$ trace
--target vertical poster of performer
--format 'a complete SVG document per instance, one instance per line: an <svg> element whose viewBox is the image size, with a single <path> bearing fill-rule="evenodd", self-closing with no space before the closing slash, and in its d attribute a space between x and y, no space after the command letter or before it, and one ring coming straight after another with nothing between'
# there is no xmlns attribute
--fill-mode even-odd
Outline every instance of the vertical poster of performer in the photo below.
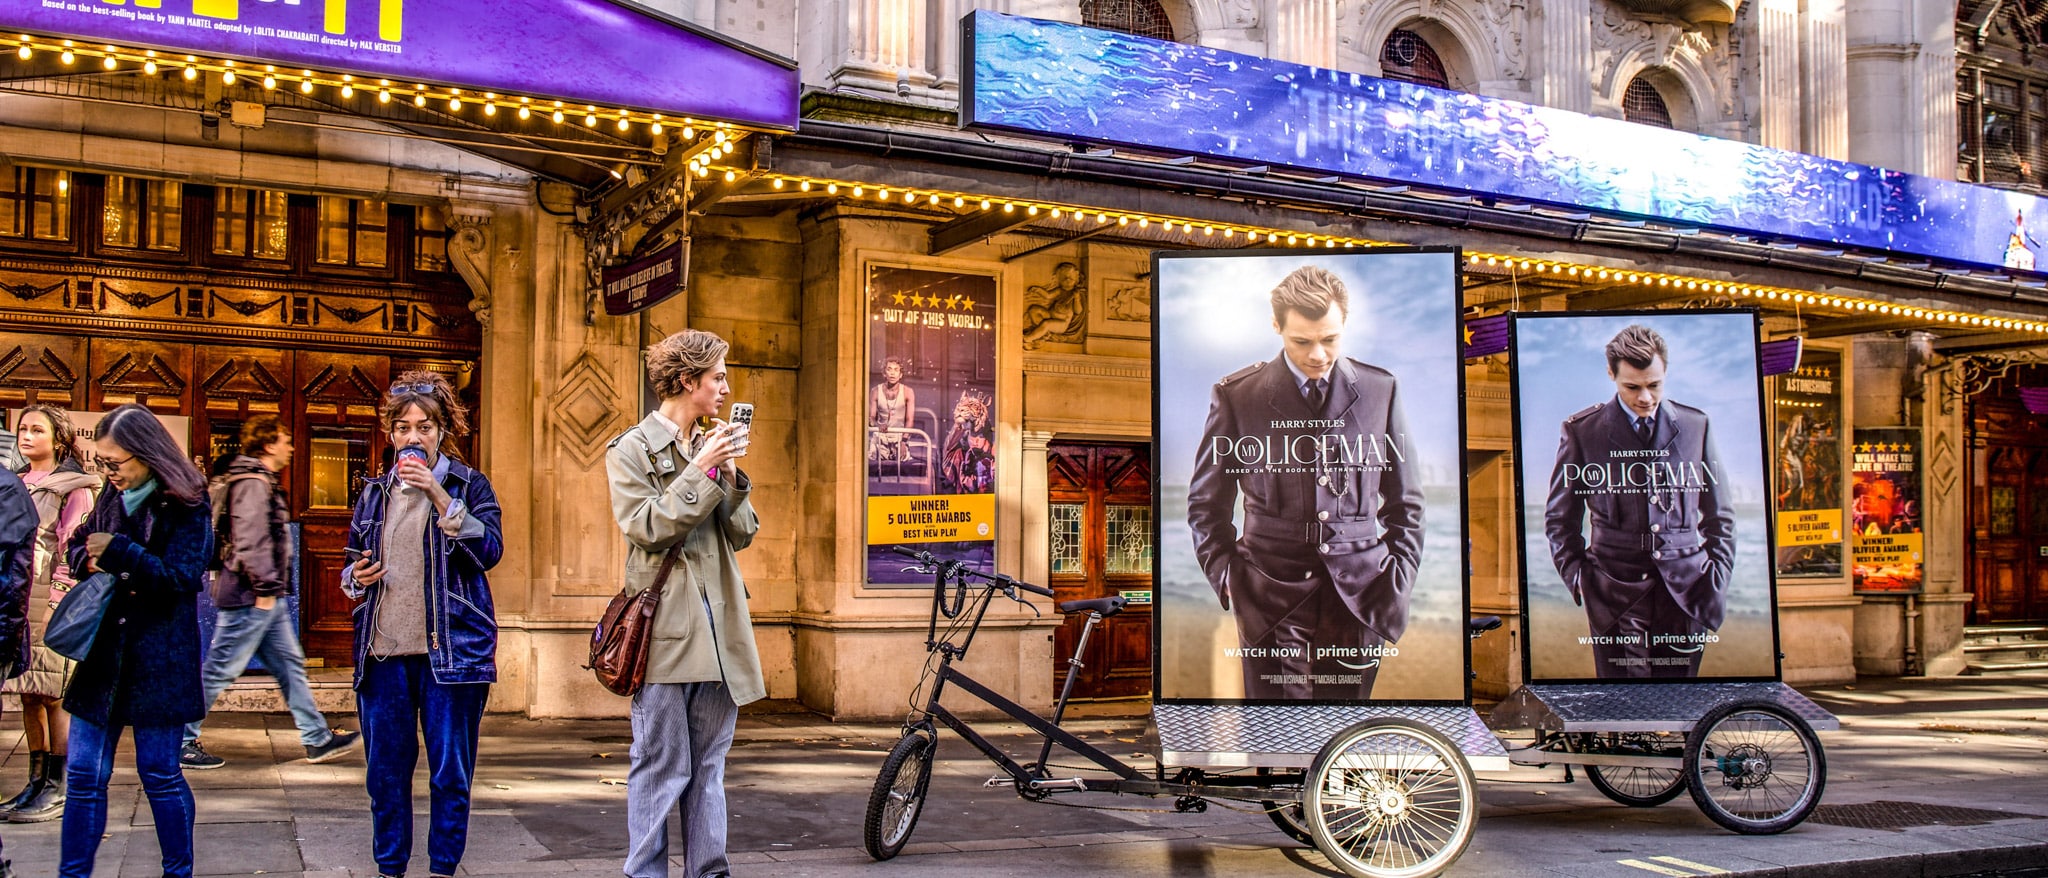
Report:
<svg viewBox="0 0 2048 878"><path fill-rule="evenodd" d="M1842 571L1842 552L1847 533L1843 525L1841 388L1840 353L1807 349L1796 371L1774 377L1775 456L1774 500L1776 512L1776 565L1779 576L1838 577Z"/></svg>
<svg viewBox="0 0 2048 878"><path fill-rule="evenodd" d="M889 550L900 545L966 561L982 570L993 570L996 470L996 280L993 276L875 265L867 269L869 373L864 392L863 454L867 476L866 567L869 584L929 586L930 576L905 571L906 560Z"/></svg>
<svg viewBox="0 0 2048 878"><path fill-rule="evenodd" d="M1923 539L1920 514L1919 430L1904 428L1855 429L1851 463L1851 557L1854 588L1859 591L1916 592L1922 587Z"/></svg>
<svg viewBox="0 0 2048 878"><path fill-rule="evenodd" d="M1590 312L1524 315L1514 321L1511 357L1516 409L1516 466L1523 507L1523 573L1528 677L1532 680L1772 679L1778 674L1768 486L1755 313L1747 311L1623 313Z"/></svg>
<svg viewBox="0 0 2048 878"><path fill-rule="evenodd" d="M1161 254L1155 258L1155 440L1159 458L1160 583L1154 611L1158 633L1156 692L1160 700L1265 702L1460 701L1466 689L1462 387L1457 252L1443 249L1305 255L1297 251Z"/></svg>

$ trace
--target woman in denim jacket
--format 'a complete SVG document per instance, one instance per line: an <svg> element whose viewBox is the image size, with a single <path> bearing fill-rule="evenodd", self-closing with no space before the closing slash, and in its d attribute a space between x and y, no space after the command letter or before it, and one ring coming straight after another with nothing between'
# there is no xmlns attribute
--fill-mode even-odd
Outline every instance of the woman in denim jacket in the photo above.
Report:
<svg viewBox="0 0 2048 878"><path fill-rule="evenodd" d="M343 590L361 602L353 609L357 696L367 764L366 786L372 803L373 853L381 876L403 877L412 852L412 782L423 734L430 776L429 874L453 876L464 852L480 722L495 673L496 624L487 574L503 554L499 504L486 476L455 459L453 438L468 433L467 412L444 377L427 371L402 372L388 392L379 416L396 453L391 471L367 483L355 507L347 548L363 553L343 574Z"/></svg>

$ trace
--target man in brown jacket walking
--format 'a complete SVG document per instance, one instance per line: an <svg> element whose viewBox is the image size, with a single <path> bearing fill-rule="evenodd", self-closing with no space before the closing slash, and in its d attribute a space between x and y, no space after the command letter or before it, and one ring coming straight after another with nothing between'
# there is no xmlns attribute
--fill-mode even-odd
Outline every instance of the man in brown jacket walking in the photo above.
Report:
<svg viewBox="0 0 2048 878"><path fill-rule="evenodd" d="M332 730L316 706L306 679L304 657L292 620L279 601L288 592L292 552L287 506L277 489L276 474L293 460L292 437L273 415L259 415L246 423L241 432L242 454L233 458L208 491L213 497L220 568L210 572L209 594L219 611L213 638L202 669L203 694L209 707L247 667L252 657L259 657L275 678L299 731L309 761L317 763L337 758L359 743L360 732ZM202 720L189 723L179 761L186 770L220 768L226 760L206 752L199 742Z"/></svg>

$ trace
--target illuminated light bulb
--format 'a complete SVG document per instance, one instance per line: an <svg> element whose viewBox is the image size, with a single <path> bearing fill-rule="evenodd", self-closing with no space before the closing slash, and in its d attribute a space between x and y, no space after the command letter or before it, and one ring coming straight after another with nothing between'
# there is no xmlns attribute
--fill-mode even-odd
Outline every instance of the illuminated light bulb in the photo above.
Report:
<svg viewBox="0 0 2048 878"><path fill-rule="evenodd" d="M103 58L102 65L105 69L110 70L116 69L118 65L117 59L110 55Z"/></svg>
<svg viewBox="0 0 2048 878"><path fill-rule="evenodd" d="M890 196L889 190L885 188L877 189L877 199L886 201Z"/></svg>
<svg viewBox="0 0 2048 878"><path fill-rule="evenodd" d="M388 90L380 90L378 97L379 102L387 104L391 101L391 96Z"/></svg>
<svg viewBox="0 0 2048 878"><path fill-rule="evenodd" d="M979 205L981 210L986 210L991 208L991 201L985 198L980 200Z"/></svg>
<svg viewBox="0 0 2048 878"><path fill-rule="evenodd" d="M953 199L953 206L956 208L964 207L964 198L956 195Z"/></svg>
<svg viewBox="0 0 2048 878"><path fill-rule="evenodd" d="M658 136L662 135L665 130L664 124L659 121L654 121L650 127L650 131L653 135Z"/></svg>
<svg viewBox="0 0 2048 878"><path fill-rule="evenodd" d="M354 92L352 85L345 85L340 89L340 94L343 99L352 99Z"/></svg>
<svg viewBox="0 0 2048 878"><path fill-rule="evenodd" d="M270 90L276 88L276 78L271 75L266 75L262 81L263 86L266 90Z"/></svg>
<svg viewBox="0 0 2048 878"><path fill-rule="evenodd" d="M182 72L182 77L188 81L196 80L198 74L198 70L190 66L186 66Z"/></svg>
<svg viewBox="0 0 2048 878"><path fill-rule="evenodd" d="M268 73L275 73L277 69L275 65L266 65L265 70Z"/></svg>
<svg viewBox="0 0 2048 878"><path fill-rule="evenodd" d="M1259 240L1259 233L1255 231L1247 231L1247 238L1248 242L1255 243Z"/></svg>
<svg viewBox="0 0 2048 878"><path fill-rule="evenodd" d="M724 181L729 183L735 181L737 176L735 170L727 170L724 175Z"/></svg>
<svg viewBox="0 0 2048 878"><path fill-rule="evenodd" d="M427 97L423 94L416 94L415 98L413 102L416 107L424 108L427 103Z"/></svg>
<svg viewBox="0 0 2048 878"><path fill-rule="evenodd" d="M929 197L929 203L937 205L940 201L940 196L936 193L932 193Z"/></svg>
<svg viewBox="0 0 2048 878"><path fill-rule="evenodd" d="M857 185L851 189L851 195L856 198L861 197L864 193L864 187Z"/></svg>
<svg viewBox="0 0 2048 878"><path fill-rule="evenodd" d="M690 140L695 138L696 134L693 128L688 125L687 120L685 126L680 133L684 140Z"/></svg>
<svg viewBox="0 0 2048 878"><path fill-rule="evenodd" d="M1488 256L1485 261L1487 266L1492 267L1497 264L1497 259L1492 256Z"/></svg>
<svg viewBox="0 0 2048 878"><path fill-rule="evenodd" d="M155 76L158 71L158 64L153 60L147 60L144 65L144 72L148 75Z"/></svg>
<svg viewBox="0 0 2048 878"><path fill-rule="evenodd" d="M1327 250L1335 247L1337 242L1333 237L1329 239L1325 239L1325 246Z"/></svg>
<svg viewBox="0 0 2048 878"><path fill-rule="evenodd" d="M448 108L451 112L456 111L460 111L462 104L459 98L451 97L448 103Z"/></svg>
<svg viewBox="0 0 2048 878"><path fill-rule="evenodd" d="M623 132L629 130L630 124L628 118L623 115L617 120L616 124L617 130Z"/></svg>
<svg viewBox="0 0 2048 878"><path fill-rule="evenodd" d="M1125 226L1129 224L1131 218L1127 215L1119 216L1117 221L1119 226Z"/></svg>
<svg viewBox="0 0 2048 878"><path fill-rule="evenodd" d="M1213 236L1215 232L1214 226L1205 225L1204 230L1204 236Z"/></svg>
<svg viewBox="0 0 2048 878"><path fill-rule="evenodd" d="M1014 213L1015 209L1014 203L1008 202L1003 203L1003 209L1005 213Z"/></svg>
<svg viewBox="0 0 2048 878"><path fill-rule="evenodd" d="M1149 217L1139 217L1139 225L1141 228L1145 228L1149 227Z"/></svg>
<svg viewBox="0 0 2048 878"><path fill-rule="evenodd" d="M708 166L699 166L697 170L697 175L701 178L709 176L709 170Z"/></svg>
<svg viewBox="0 0 2048 878"><path fill-rule="evenodd" d="M1567 274L1572 277L1577 277L1579 273L1579 270L1575 265L1567 269Z"/></svg>
<svg viewBox="0 0 2048 878"><path fill-rule="evenodd" d="M1476 254L1468 255L1468 263L1476 265L1480 262L1480 257Z"/></svg>
<svg viewBox="0 0 2048 878"><path fill-rule="evenodd" d="M1608 280L1611 274L1606 270L1601 270L1598 274L1598 280Z"/></svg>
<svg viewBox="0 0 2048 878"><path fill-rule="evenodd" d="M827 193L836 195L839 188L837 183L827 183Z"/></svg>
<svg viewBox="0 0 2048 878"><path fill-rule="evenodd" d="M599 119L594 114L585 116L584 123L587 127L595 127Z"/></svg>
<svg viewBox="0 0 2048 878"><path fill-rule="evenodd" d="M1287 239L1287 243L1292 246L1297 244L1297 236L1290 234Z"/></svg>
<svg viewBox="0 0 2048 878"><path fill-rule="evenodd" d="M68 192L69 183L68 181L68 177L59 178L57 185L59 192Z"/></svg>
<svg viewBox="0 0 2048 878"><path fill-rule="evenodd" d="M1531 264L1528 260L1523 260L1520 264L1520 269L1526 271L1531 269Z"/></svg>
<svg viewBox="0 0 2048 878"><path fill-rule="evenodd" d="M1234 237L1235 229L1231 227L1225 227L1223 234L1226 239Z"/></svg>
<svg viewBox="0 0 2048 878"><path fill-rule="evenodd" d="M71 50L67 49L60 54L60 59L63 64L69 65L75 62L75 54Z"/></svg>
<svg viewBox="0 0 2048 878"><path fill-rule="evenodd" d="M520 106L518 110L518 119L525 120L529 119L531 115L529 106Z"/></svg>
<svg viewBox="0 0 2048 878"><path fill-rule="evenodd" d="M17 54L20 59L25 61L33 59L33 49L28 45L24 44L18 50Z"/></svg>
<svg viewBox="0 0 2048 878"><path fill-rule="evenodd" d="M726 143L728 136L726 132L722 130L715 131L715 141L720 144Z"/></svg>
<svg viewBox="0 0 2048 878"><path fill-rule="evenodd" d="M720 147L723 155L730 155L735 150L737 141L729 142Z"/></svg>
<svg viewBox="0 0 2048 878"><path fill-rule="evenodd" d="M224 85L233 85L236 80L236 73L232 70L227 70L222 73L222 81Z"/></svg>
<svg viewBox="0 0 2048 878"><path fill-rule="evenodd" d="M552 121L558 124L562 123L566 117L561 110L558 109L553 112L551 117Z"/></svg>
<svg viewBox="0 0 2048 878"><path fill-rule="evenodd" d="M917 193L910 191L905 191L903 195L905 203L915 203L917 199Z"/></svg>
<svg viewBox="0 0 2048 878"><path fill-rule="evenodd" d="M300 84L300 92L310 94L314 91L315 83L310 80L302 80Z"/></svg>
<svg viewBox="0 0 2048 878"><path fill-rule="evenodd" d="M779 190L785 188L785 181L781 178L775 178L772 182L772 188Z"/></svg>
<svg viewBox="0 0 2048 878"><path fill-rule="evenodd" d="M1060 219L1062 216L1062 210L1057 207L1051 208L1051 219Z"/></svg>
<svg viewBox="0 0 2048 878"><path fill-rule="evenodd" d="M483 105L483 113L487 116L494 116L497 110L497 105L493 103L487 103Z"/></svg>

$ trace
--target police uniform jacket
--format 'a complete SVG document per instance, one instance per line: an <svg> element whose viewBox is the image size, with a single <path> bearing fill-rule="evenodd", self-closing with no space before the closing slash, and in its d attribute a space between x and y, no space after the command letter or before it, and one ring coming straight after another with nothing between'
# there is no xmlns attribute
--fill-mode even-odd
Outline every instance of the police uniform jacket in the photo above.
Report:
<svg viewBox="0 0 2048 878"><path fill-rule="evenodd" d="M1649 443L1642 442L1633 429L1633 417L1616 398L1573 414L1562 425L1561 445L1552 475L1546 510L1546 533L1556 567L1576 601L1588 604L1591 615L1607 618L1638 601L1652 587L1667 588L1679 608L1711 630L1722 624L1734 550L1734 515L1705 412L1667 400L1660 406ZM1643 464L1685 468L1690 475L1664 484L1614 484L1650 478L1651 469L1620 469Z"/></svg>
<svg viewBox="0 0 2048 878"><path fill-rule="evenodd" d="M1233 611L1242 632L1253 638L1302 602L1325 571L1355 620L1389 643L1405 630L1409 600L1423 544L1423 501L1418 468L1392 374L1352 358L1341 358L1331 372L1325 413L1311 412L1283 355L1229 375L1216 384L1189 492L1189 518L1198 558L1225 608ZM1245 512L1242 530L1233 522L1233 507L1241 495ZM1308 420L1341 421L1344 426L1291 426Z"/></svg>

